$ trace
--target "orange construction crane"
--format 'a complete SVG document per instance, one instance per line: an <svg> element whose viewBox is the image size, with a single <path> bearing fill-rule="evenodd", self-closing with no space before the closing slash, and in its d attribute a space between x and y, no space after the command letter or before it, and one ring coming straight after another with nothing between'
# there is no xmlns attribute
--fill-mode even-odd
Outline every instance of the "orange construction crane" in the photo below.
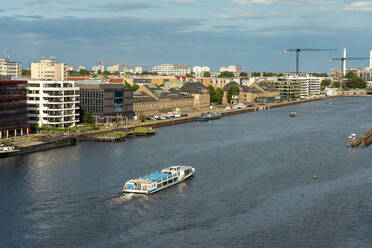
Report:
<svg viewBox="0 0 372 248"><path fill-rule="evenodd" d="M100 64L100 75L102 79L103 68L103 64L107 63L111 63L113 62L102 61L98 61L96 62L99 66Z"/></svg>

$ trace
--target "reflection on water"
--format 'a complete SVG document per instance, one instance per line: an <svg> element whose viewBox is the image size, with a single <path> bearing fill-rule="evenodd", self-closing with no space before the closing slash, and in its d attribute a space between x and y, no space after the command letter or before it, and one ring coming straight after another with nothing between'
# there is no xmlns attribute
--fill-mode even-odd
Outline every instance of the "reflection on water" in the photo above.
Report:
<svg viewBox="0 0 372 248"><path fill-rule="evenodd" d="M0 212L0 247L159 247L168 244L181 247L372 247L371 220L372 167L369 156L371 148L347 148L345 142L350 132L360 135L371 128L371 118L372 98L341 98L228 117L209 122L196 122L159 129L159 135L143 139L132 139L118 144L84 143L69 147L0 160ZM190 165L196 168L196 174L191 178L165 190L149 196L139 196L120 193L125 181L159 170L174 164ZM297 112L298 118L288 118L289 112ZM315 171L319 177L316 181L311 177Z"/></svg>

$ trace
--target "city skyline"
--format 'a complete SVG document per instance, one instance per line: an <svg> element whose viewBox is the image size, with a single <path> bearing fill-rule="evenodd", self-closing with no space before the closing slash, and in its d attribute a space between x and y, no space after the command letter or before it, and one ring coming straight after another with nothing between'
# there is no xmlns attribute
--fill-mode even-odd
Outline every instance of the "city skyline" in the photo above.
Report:
<svg viewBox="0 0 372 248"><path fill-rule="evenodd" d="M307 72L329 72L329 68L339 67L338 63L328 61L328 57L342 57L342 47L348 48L348 56L367 57L372 46L371 30L367 28L371 20L372 1L342 1L310 0L297 1L285 0L229 0L213 1L209 0L115 1L110 2L79 0L19 0L15 2L5 1L0 11L2 46L2 53L6 49L12 60L22 62L24 67L28 67L29 62L38 60L42 57L56 56L57 61L73 65L87 65L90 69L98 60L111 61L115 64L120 63L148 63L153 65L168 63L196 65L208 65L215 71L222 65L240 64L248 71L295 71L295 53L282 53L284 48L338 48L338 52L301 53L300 70ZM349 62L349 66L368 67L368 61Z"/></svg>

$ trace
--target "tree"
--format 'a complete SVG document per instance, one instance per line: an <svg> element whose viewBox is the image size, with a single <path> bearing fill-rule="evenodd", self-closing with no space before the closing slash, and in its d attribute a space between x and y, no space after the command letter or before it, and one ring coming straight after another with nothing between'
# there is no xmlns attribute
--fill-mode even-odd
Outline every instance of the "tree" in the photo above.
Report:
<svg viewBox="0 0 372 248"><path fill-rule="evenodd" d="M215 103L219 104L222 104L222 100L223 98L224 92L221 88L217 88L216 91L216 98L217 102Z"/></svg>
<svg viewBox="0 0 372 248"><path fill-rule="evenodd" d="M340 86L340 82L336 82L333 84L333 88L339 88Z"/></svg>
<svg viewBox="0 0 372 248"><path fill-rule="evenodd" d="M124 87L124 88L128 89L132 89L133 91L137 91L139 87L140 86L136 84L130 85L129 83L125 82Z"/></svg>
<svg viewBox="0 0 372 248"><path fill-rule="evenodd" d="M146 121L146 117L144 115L140 115L139 119L141 122L145 122Z"/></svg>
<svg viewBox="0 0 372 248"><path fill-rule="evenodd" d="M218 77L221 78L231 77L229 78L234 77L235 77L235 73L228 71L223 71L223 73L222 71Z"/></svg>
<svg viewBox="0 0 372 248"><path fill-rule="evenodd" d="M222 100L223 96L224 93L222 89L220 88L215 89L212 85L209 85L208 88L210 95L210 101L211 103L222 104Z"/></svg>
<svg viewBox="0 0 372 248"><path fill-rule="evenodd" d="M240 90L240 88L238 86L234 85L230 87L227 93L227 99L228 103L232 103L233 96L239 96Z"/></svg>
<svg viewBox="0 0 372 248"><path fill-rule="evenodd" d="M23 69L22 70L22 76L30 76L31 74L31 70Z"/></svg>
<svg viewBox="0 0 372 248"><path fill-rule="evenodd" d="M248 73L246 72L240 72L240 76L243 77L247 77L248 75Z"/></svg>
<svg viewBox="0 0 372 248"><path fill-rule="evenodd" d="M253 77L260 77L261 75L261 73L259 72L252 72L251 75Z"/></svg>
<svg viewBox="0 0 372 248"><path fill-rule="evenodd" d="M276 76L276 73L270 72L263 72L263 76L265 77L269 77Z"/></svg>
<svg viewBox="0 0 372 248"><path fill-rule="evenodd" d="M347 80L345 87L352 88L350 89L361 88L366 88L367 86L366 82L354 73L352 72L348 72L345 76L345 77Z"/></svg>
<svg viewBox="0 0 372 248"><path fill-rule="evenodd" d="M328 77L327 73L312 73L312 76L317 77Z"/></svg>
<svg viewBox="0 0 372 248"><path fill-rule="evenodd" d="M85 112L84 114L83 112L82 122L88 124L94 124L94 119L91 113L89 112Z"/></svg>
<svg viewBox="0 0 372 248"><path fill-rule="evenodd" d="M331 84L331 80L329 79L324 79L323 81L322 79L321 86L326 87L327 87Z"/></svg>
<svg viewBox="0 0 372 248"><path fill-rule="evenodd" d="M209 72L204 72L203 75L203 77L210 77L211 75L211 73Z"/></svg>

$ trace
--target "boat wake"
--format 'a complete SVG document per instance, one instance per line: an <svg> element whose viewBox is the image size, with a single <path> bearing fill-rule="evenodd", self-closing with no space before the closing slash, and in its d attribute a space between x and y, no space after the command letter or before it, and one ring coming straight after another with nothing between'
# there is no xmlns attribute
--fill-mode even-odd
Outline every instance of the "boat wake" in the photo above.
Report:
<svg viewBox="0 0 372 248"><path fill-rule="evenodd" d="M142 195L130 193L120 193L113 197L111 197L105 200L104 202L106 207L108 208L112 208L125 203L133 199L143 197L147 197L144 195Z"/></svg>

